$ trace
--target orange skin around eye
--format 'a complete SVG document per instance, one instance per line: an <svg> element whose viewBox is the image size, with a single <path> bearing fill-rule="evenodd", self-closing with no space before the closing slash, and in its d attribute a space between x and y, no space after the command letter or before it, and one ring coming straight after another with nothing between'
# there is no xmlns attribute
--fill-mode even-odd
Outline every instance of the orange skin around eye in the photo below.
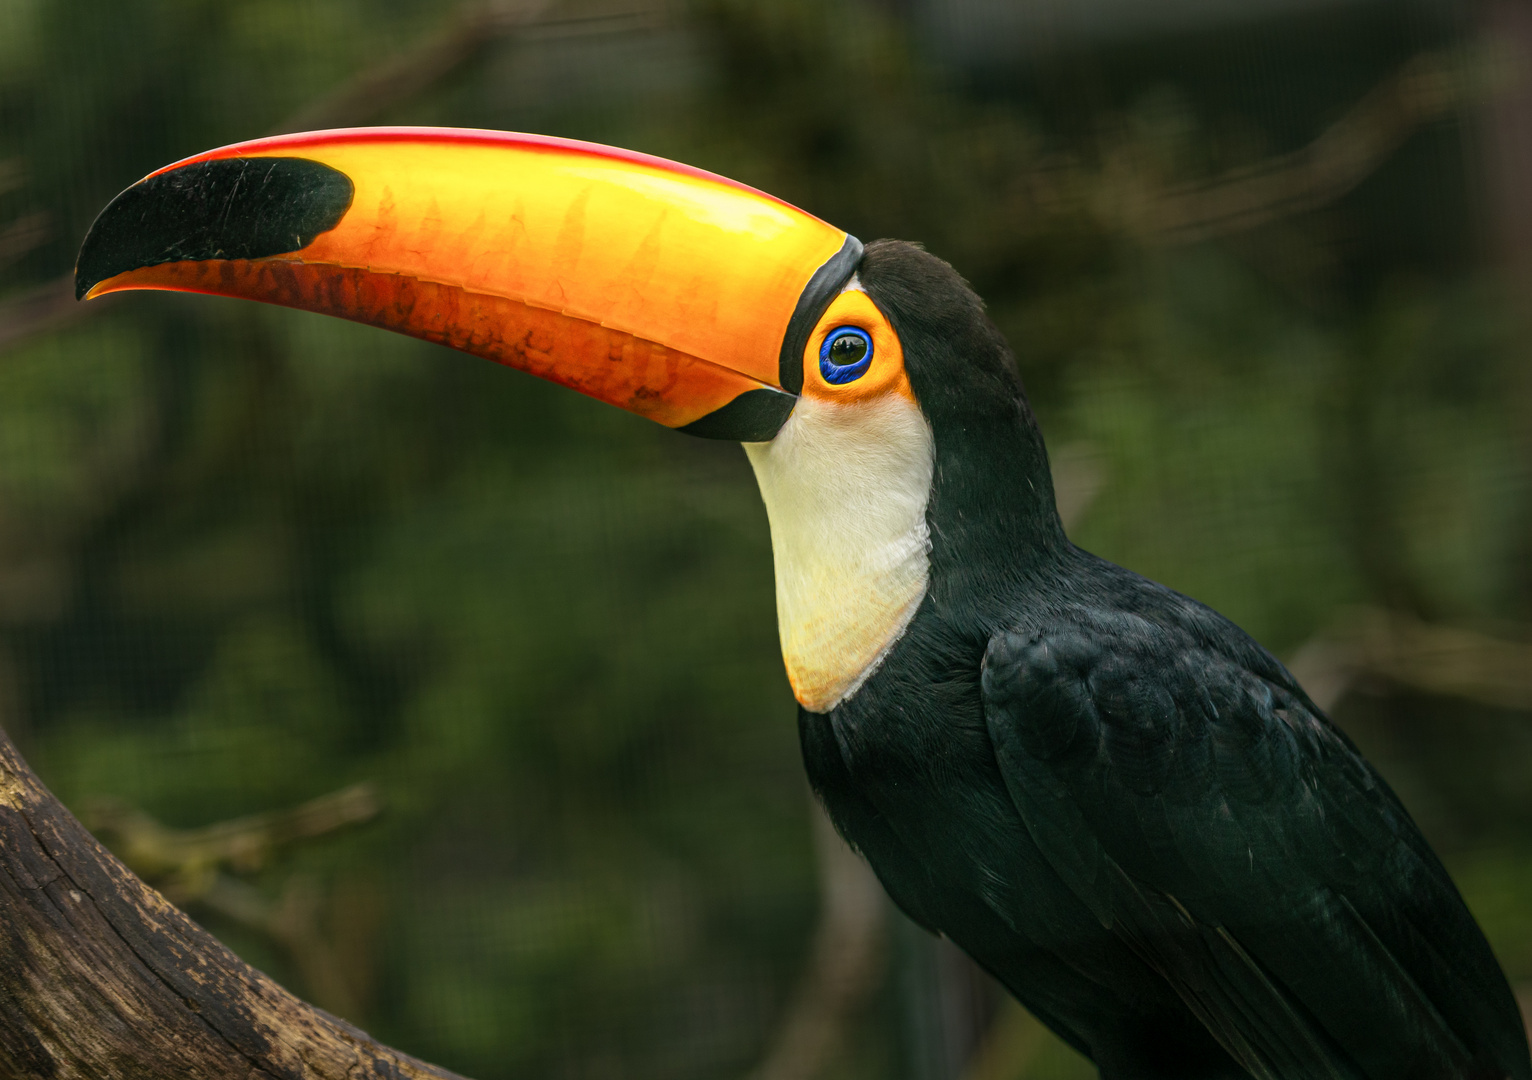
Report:
<svg viewBox="0 0 1532 1080"><path fill-rule="evenodd" d="M914 404L915 400L905 369L901 343L892 326L866 293L857 288L840 293L828 307L810 336L803 356L804 372L803 393L826 401L847 404L868 402L890 394L900 394ZM820 368L820 352L825 339L831 332L843 326L852 326L867 332L873 341L873 359L867 372L860 378L849 383L833 384L825 381Z"/></svg>

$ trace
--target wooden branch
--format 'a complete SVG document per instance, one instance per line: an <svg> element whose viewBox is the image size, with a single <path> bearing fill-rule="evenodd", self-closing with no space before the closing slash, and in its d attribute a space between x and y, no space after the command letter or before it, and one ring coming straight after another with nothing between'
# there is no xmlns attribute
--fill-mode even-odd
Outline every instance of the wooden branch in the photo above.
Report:
<svg viewBox="0 0 1532 1080"><path fill-rule="evenodd" d="M307 1005L246 964L132 874L110 854L51 796L0 730L0 1077L86 1080L455 1080L454 1075L378 1044L356 1028Z"/></svg>

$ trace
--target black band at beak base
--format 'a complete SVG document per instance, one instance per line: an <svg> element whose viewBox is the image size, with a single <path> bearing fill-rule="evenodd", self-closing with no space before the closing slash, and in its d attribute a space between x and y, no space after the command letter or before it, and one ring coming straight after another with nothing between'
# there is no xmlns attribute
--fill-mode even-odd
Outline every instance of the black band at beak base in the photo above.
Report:
<svg viewBox="0 0 1532 1080"><path fill-rule="evenodd" d="M781 347L779 366L779 381L783 390L792 395L801 394L803 381L802 368L803 350L814 327L829 304L855 272L863 256L863 245L857 238L848 234L842 248L818 268L804 289L796 305Z"/></svg>
<svg viewBox="0 0 1532 1080"><path fill-rule="evenodd" d="M774 438L792 411L797 399L795 395L767 388L746 391L724 406L690 423L674 430L705 438L746 442L766 442Z"/></svg>
<svg viewBox="0 0 1532 1080"><path fill-rule="evenodd" d="M773 439L791 413L802 387L802 355L809 336L824 311L854 273L863 256L863 244L849 233L841 249L815 271L800 296L781 345L779 375L782 391L766 388L747 391L723 407L675 430L700 437L745 442L765 442Z"/></svg>

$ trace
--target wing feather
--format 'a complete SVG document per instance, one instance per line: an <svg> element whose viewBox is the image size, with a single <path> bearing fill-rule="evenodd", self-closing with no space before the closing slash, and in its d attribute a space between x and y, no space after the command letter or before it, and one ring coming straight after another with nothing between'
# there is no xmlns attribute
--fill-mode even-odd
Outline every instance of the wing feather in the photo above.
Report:
<svg viewBox="0 0 1532 1080"><path fill-rule="evenodd" d="M1085 614L1041 632L997 634L990 642L983 673L986 719L1009 792L1032 837L1074 894L1167 981L1226 1049L1258 1078L1309 1077L1337 1080L1508 1076L1532 1080L1518 1012L1500 970L1451 881L1387 786L1268 656L1257 671L1213 648L1134 616Z"/></svg>

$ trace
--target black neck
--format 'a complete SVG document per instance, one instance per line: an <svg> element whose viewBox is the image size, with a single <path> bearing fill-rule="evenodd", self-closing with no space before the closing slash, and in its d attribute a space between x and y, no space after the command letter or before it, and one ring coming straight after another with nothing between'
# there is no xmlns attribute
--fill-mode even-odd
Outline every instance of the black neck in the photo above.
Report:
<svg viewBox="0 0 1532 1080"><path fill-rule="evenodd" d="M859 273L863 285L899 334L911 387L934 432L935 470L927 516L932 535L931 598L939 606L981 614L980 609L1055 574L1070 549L1057 514L1045 446L1005 340L983 312L982 302L946 263L908 244L881 240L868 246Z"/></svg>
<svg viewBox="0 0 1532 1080"><path fill-rule="evenodd" d="M962 418L929 414L935 442L935 474L927 516L932 535L932 591L938 601L944 600L941 590L951 590L951 598L1012 595L1016 587L1050 575L1069 548L1055 506L1054 492L1044 442L1018 385L1016 398L993 400L983 416L975 416L971 403Z"/></svg>

